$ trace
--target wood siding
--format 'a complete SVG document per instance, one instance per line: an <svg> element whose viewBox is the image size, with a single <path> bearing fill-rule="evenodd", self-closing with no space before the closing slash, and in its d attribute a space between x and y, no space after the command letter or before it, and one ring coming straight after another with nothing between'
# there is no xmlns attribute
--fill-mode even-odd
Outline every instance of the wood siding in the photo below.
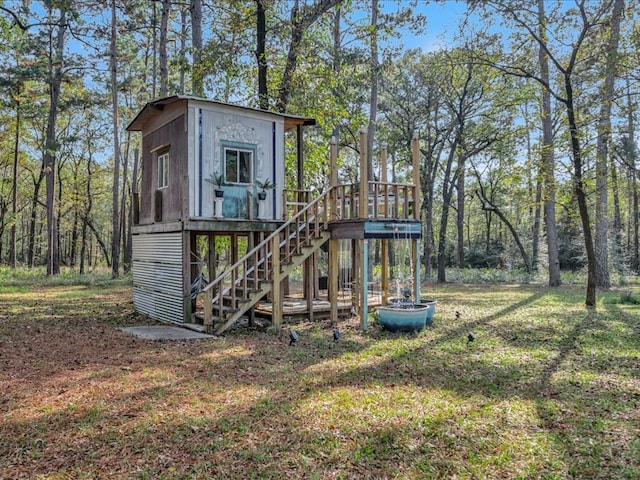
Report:
<svg viewBox="0 0 640 480"><path fill-rule="evenodd" d="M183 201L183 190L184 178L187 173L188 150L186 140L186 134L185 115L180 115L167 124L148 134L143 139L142 177L140 199L140 224L148 224L156 222L170 222L182 219ZM169 152L168 188L157 190L157 156L159 152L166 151L165 147ZM162 196L161 201L156 196ZM161 212L156 209L161 208Z"/></svg>

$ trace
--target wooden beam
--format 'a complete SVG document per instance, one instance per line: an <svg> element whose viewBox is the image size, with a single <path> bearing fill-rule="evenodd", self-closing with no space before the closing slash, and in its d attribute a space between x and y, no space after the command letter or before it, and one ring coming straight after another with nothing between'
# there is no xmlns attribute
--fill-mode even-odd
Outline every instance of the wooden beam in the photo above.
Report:
<svg viewBox="0 0 640 480"><path fill-rule="evenodd" d="M360 130L360 169L359 192L359 218L366 219L368 215L368 179L367 156L367 129L363 127Z"/></svg>
<svg viewBox="0 0 640 480"><path fill-rule="evenodd" d="M274 327L280 328L282 324L283 300L281 284L281 280L279 248L279 236L275 235L271 241L272 261L272 276L273 280L272 295L272 323Z"/></svg>
<svg viewBox="0 0 640 480"><path fill-rule="evenodd" d="M330 187L336 187L338 184L337 160L338 154L338 139L334 136L332 136L330 142ZM337 213L337 193L334 188L330 195L330 204L329 206L331 215L328 219L332 220L337 220L336 211Z"/></svg>
<svg viewBox="0 0 640 480"><path fill-rule="evenodd" d="M411 239L411 257L410 261L412 261L414 266L413 271L414 276L413 280L415 301L418 302L420 301L420 270L419 247L419 239Z"/></svg>
<svg viewBox="0 0 640 480"><path fill-rule="evenodd" d="M191 235L189 231L182 231L182 252L183 274L183 322L192 323L191 317L193 312L190 291L191 284L193 277L194 266L191 262L191 252L195 250L195 235Z"/></svg>
<svg viewBox="0 0 640 480"><path fill-rule="evenodd" d="M360 289L359 295L360 303L359 311L361 327L365 333L368 329L368 250L369 240L358 240L360 255L359 275L361 279L359 283Z"/></svg>
<svg viewBox="0 0 640 480"><path fill-rule="evenodd" d="M304 190L304 147L303 128L303 124L298 124L296 128L297 130L297 177L297 190Z"/></svg>
<svg viewBox="0 0 640 480"><path fill-rule="evenodd" d="M421 216L421 190L420 173L419 150L419 140L417 132L414 132L411 146L412 148L413 181L415 188L414 199L413 218L416 220L420 220Z"/></svg>
<svg viewBox="0 0 640 480"><path fill-rule="evenodd" d="M313 316L314 281L312 277L316 276L316 271L313 264L313 254L304 260L303 265L303 294L306 301L306 305L308 313L308 320L313 322Z"/></svg>
<svg viewBox="0 0 640 480"><path fill-rule="evenodd" d="M338 254L339 244L338 240L330 239L329 242L329 249L328 256L329 254L328 277L328 292L330 307L330 320L334 323L338 321L338 299L339 287L338 283L339 269Z"/></svg>
<svg viewBox="0 0 640 480"><path fill-rule="evenodd" d="M389 260L389 244L387 239L381 239L381 278L382 300L382 304L386 305L388 299L389 279L388 258ZM383 145L381 149L381 181L384 185L388 182L387 167L387 146ZM386 218L387 213L385 210L384 214Z"/></svg>
<svg viewBox="0 0 640 480"><path fill-rule="evenodd" d="M208 257L207 255L209 282L213 281L216 277L216 249L215 234L209 233L207 234L208 240Z"/></svg>

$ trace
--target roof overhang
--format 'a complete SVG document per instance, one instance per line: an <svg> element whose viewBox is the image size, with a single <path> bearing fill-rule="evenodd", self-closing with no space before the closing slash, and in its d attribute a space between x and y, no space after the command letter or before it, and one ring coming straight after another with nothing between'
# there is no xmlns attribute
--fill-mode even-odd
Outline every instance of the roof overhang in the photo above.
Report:
<svg viewBox="0 0 640 480"><path fill-rule="evenodd" d="M316 125L315 119L247 107L227 103L219 102L197 97L189 96L176 95L147 103L125 129L128 131L142 131L147 121L167 106L176 102L202 102L213 105L235 109L243 111L263 114L283 118L285 131L293 129L299 126Z"/></svg>

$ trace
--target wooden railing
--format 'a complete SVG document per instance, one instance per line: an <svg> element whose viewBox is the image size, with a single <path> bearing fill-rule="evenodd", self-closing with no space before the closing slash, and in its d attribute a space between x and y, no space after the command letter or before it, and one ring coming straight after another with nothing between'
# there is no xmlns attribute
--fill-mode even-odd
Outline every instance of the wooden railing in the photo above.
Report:
<svg viewBox="0 0 640 480"><path fill-rule="evenodd" d="M235 316L247 311L258 300L250 295L254 291L257 297L264 295L269 289L265 287L265 282L279 283L286 274L281 273L290 265L295 265L296 259L309 254L309 250L304 252L305 247L318 247L319 243L314 244L328 229L329 221L362 219L359 208L360 194L359 184L335 186L312 201L308 191L285 191L285 223L272 233L264 238L243 257L208 284L201 292L204 300L204 325L208 328L213 325L213 317L218 317L224 324L219 331L224 331L228 324L234 321ZM367 219L394 219L415 220L418 213L414 207L417 202L417 189L414 185L377 182L368 182Z"/></svg>
<svg viewBox="0 0 640 480"><path fill-rule="evenodd" d="M367 220L384 220L389 219L412 220L419 218L415 206L417 202L417 189L415 185L406 184L379 182L368 182L368 192ZM351 220L360 218L360 199L359 184L347 184L334 187L331 191L331 203L334 207L331 212L330 220Z"/></svg>

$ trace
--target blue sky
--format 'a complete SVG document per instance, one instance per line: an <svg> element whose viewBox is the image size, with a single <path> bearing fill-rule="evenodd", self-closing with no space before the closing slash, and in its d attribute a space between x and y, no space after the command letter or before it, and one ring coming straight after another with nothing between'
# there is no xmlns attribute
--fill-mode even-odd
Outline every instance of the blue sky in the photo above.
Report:
<svg viewBox="0 0 640 480"><path fill-rule="evenodd" d="M425 29L418 33L403 31L401 41L406 48L420 48L424 51L432 51L445 46L447 41L451 41L457 30L459 22L463 17L466 10L466 3L453 0L449 0L437 2L418 0L415 12L425 15L427 19L427 24ZM381 3L381 8L386 11L391 12L396 11L399 5L403 5L403 0L383 0Z"/></svg>

